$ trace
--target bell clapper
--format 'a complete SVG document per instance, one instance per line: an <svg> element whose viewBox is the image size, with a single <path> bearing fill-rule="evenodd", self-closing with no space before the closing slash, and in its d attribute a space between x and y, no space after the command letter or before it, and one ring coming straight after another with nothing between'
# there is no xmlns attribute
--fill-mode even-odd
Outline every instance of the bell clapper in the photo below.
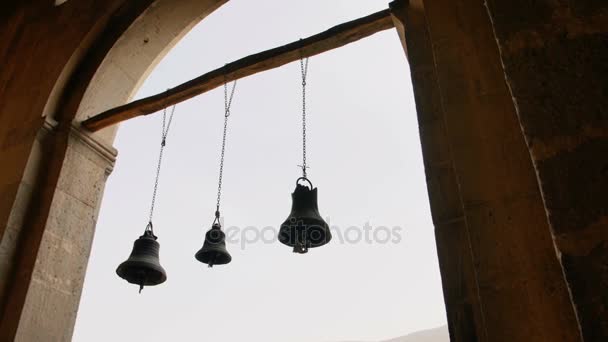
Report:
<svg viewBox="0 0 608 342"><path fill-rule="evenodd" d="M296 227L297 231L296 236L297 239L294 245L293 251L294 253L303 254L307 253L308 251L306 236L306 227L300 221Z"/></svg>
<svg viewBox="0 0 608 342"><path fill-rule="evenodd" d="M308 248L303 244L302 243L298 243L294 245L293 252L296 253L300 254L304 254L308 252Z"/></svg>
<svg viewBox="0 0 608 342"><path fill-rule="evenodd" d="M139 277L139 292L138 292L140 295L144 287L145 279L145 275L143 271L141 271L138 273Z"/></svg>

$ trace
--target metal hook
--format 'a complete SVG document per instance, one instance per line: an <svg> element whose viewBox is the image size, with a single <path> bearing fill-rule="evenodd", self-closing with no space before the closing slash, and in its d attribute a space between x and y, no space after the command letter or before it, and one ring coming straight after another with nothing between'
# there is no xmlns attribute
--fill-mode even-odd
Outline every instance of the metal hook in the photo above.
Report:
<svg viewBox="0 0 608 342"><path fill-rule="evenodd" d="M302 180L304 180L309 183L311 191L312 189L313 191L313 187L314 188L312 183L308 178L304 177L299 177L296 182L296 185L299 185L299 181Z"/></svg>

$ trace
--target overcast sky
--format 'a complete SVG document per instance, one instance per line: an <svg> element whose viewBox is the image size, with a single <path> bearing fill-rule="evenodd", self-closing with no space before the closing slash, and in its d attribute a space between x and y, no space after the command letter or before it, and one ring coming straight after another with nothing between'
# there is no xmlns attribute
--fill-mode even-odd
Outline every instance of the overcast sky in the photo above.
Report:
<svg viewBox="0 0 608 342"><path fill-rule="evenodd" d="M253 241L264 227L278 228L288 215L301 160L301 91L300 66L297 62L238 81L229 122L222 201L225 230L233 226L233 241L226 246L234 259L231 264L209 268L194 259L194 253L201 247L214 215L223 117L223 91L222 87L177 106L164 157L154 221L161 248L161 262L169 277L163 285L145 288L143 292L115 275L116 266L128 257L134 240L144 231L148 216L160 140L161 114L135 119L121 125L115 144L120 155L107 183L87 273L74 336L75 342L118 341L256 341L279 342L378 341L445 324L445 312L424 174L414 102L407 61L395 30L390 30L310 59L308 82L308 150L309 178L318 189L320 212L335 230L332 242L301 256L278 242ZM387 8L387 0L329 1L232 0L199 24L166 56L142 86L137 98L155 94L241 57L315 34L335 25ZM366 228L371 241L364 239ZM267 229L266 240L273 238Z"/></svg>

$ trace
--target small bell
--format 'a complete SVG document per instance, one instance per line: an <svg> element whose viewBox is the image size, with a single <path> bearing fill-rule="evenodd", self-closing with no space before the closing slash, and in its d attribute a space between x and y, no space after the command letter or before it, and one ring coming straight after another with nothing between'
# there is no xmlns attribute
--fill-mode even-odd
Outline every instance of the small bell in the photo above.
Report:
<svg viewBox="0 0 608 342"><path fill-rule="evenodd" d="M281 226L279 234L279 241L284 244L293 247L293 252L302 254L307 252L309 248L318 247L327 244L331 239L331 233L328 225L321 216L318 209L317 196L317 190L307 178L301 176L296 183L296 188L292 195L292 207L290 215L287 219ZM301 179L308 182L310 187L303 186L298 183Z"/></svg>
<svg viewBox="0 0 608 342"><path fill-rule="evenodd" d="M211 229L206 234L203 246L195 255L196 260L209 265L209 267L213 267L213 265L221 265L230 263L232 259L226 248L225 239L225 233L222 231L219 223L214 223Z"/></svg>
<svg viewBox="0 0 608 342"><path fill-rule="evenodd" d="M145 286L152 286L160 284L166 281L167 277L164 269L159 262L159 244L156 237L151 230L146 229L143 235L136 240L131 254L127 260L119 265L116 271L117 275L126 280L130 283L140 285L139 293Z"/></svg>

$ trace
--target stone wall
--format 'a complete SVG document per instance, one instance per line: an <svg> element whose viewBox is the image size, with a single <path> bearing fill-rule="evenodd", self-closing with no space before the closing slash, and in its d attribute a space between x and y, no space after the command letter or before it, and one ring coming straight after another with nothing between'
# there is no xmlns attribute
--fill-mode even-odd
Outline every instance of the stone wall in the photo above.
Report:
<svg viewBox="0 0 608 342"><path fill-rule="evenodd" d="M106 179L113 168L116 152L113 148L100 143L78 128L74 126L69 133L68 146L60 175L55 190L29 282L15 340L20 341L69 341L71 338L91 246L95 229L96 220Z"/></svg>
<svg viewBox="0 0 608 342"><path fill-rule="evenodd" d="M409 1L403 21L405 45L408 51L416 97L429 194L435 227L451 337L453 341L579 341L580 333L568 291L554 247L532 163L504 75L491 21L482 0L436 0L432 1Z"/></svg>
<svg viewBox="0 0 608 342"><path fill-rule="evenodd" d="M535 167L554 239L577 311L584 337L588 341L608 341L608 2L603 0L571 1L542 0L533 2L521 1L487 0L488 8L492 18L506 77Z"/></svg>

